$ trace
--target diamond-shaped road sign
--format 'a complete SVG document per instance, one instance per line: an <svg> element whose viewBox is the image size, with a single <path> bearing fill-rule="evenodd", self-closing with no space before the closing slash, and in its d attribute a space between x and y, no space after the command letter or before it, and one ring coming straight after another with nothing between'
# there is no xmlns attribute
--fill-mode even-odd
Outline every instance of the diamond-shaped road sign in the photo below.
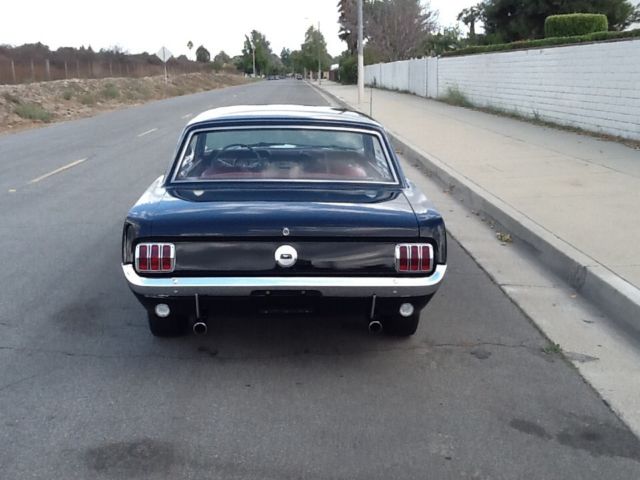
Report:
<svg viewBox="0 0 640 480"><path fill-rule="evenodd" d="M172 57L172 53L165 47L163 46L156 54L156 56L161 59L163 63L165 63Z"/></svg>

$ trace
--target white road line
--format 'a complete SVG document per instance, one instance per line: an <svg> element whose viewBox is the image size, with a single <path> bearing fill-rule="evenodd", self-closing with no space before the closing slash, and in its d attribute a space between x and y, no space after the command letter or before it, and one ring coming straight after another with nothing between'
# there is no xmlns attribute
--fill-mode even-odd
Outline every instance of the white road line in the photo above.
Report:
<svg viewBox="0 0 640 480"><path fill-rule="evenodd" d="M31 184L37 183L47 178L62 172L80 164L86 161L88 158L84 158L77 160L70 163L57 169L43 175L29 181L28 183Z"/></svg>
<svg viewBox="0 0 640 480"><path fill-rule="evenodd" d="M189 114L184 115L180 118L185 119L186 119L192 116L193 114L191 113L187 113Z"/></svg>
<svg viewBox="0 0 640 480"><path fill-rule="evenodd" d="M141 133L136 136L138 137L142 137L153 132L157 131L158 129L159 128L154 128L147 131Z"/></svg>

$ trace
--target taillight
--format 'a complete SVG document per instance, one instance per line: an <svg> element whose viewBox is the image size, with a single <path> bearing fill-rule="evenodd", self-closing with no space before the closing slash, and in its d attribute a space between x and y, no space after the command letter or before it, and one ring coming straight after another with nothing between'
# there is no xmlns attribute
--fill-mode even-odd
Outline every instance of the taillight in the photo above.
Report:
<svg viewBox="0 0 640 480"><path fill-rule="evenodd" d="M138 272L166 273L174 271L175 265L175 245L166 243L143 243L136 246L135 255L135 267Z"/></svg>
<svg viewBox="0 0 640 480"><path fill-rule="evenodd" d="M398 272L409 273L431 273L433 266L433 246L430 244L398 244L395 250L395 267Z"/></svg>

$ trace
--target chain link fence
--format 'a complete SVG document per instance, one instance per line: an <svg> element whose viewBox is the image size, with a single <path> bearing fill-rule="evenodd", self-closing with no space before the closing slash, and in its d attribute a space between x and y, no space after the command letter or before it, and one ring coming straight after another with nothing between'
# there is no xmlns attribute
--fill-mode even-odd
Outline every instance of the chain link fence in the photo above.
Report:
<svg viewBox="0 0 640 480"><path fill-rule="evenodd" d="M16 60L7 58L0 58L0 84L17 84L78 78L138 77L164 75L164 69L162 64L138 63L123 61L98 61L76 60L66 61L43 59ZM200 72L206 70L206 66L191 62L170 61L167 64L167 72L171 75Z"/></svg>

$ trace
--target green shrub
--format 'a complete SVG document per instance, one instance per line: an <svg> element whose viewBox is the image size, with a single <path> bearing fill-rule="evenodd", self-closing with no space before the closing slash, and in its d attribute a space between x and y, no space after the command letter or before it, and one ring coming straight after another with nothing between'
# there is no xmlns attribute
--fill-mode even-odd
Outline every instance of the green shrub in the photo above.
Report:
<svg viewBox="0 0 640 480"><path fill-rule="evenodd" d="M67 89L63 91L62 96L64 100L71 100L71 99L73 95L73 91L71 89Z"/></svg>
<svg viewBox="0 0 640 480"><path fill-rule="evenodd" d="M339 81L343 84L356 84L357 82L358 67L357 66L357 56L353 55L345 55L340 59L338 72L339 76Z"/></svg>
<svg viewBox="0 0 640 480"><path fill-rule="evenodd" d="M440 100L451 105L465 107L471 107L473 103L471 103L463 92L458 89L457 85L452 87L448 87L447 92Z"/></svg>
<svg viewBox="0 0 640 480"><path fill-rule="evenodd" d="M529 49L584 43L640 38L640 28L635 30L619 32L617 31L597 32L586 35L567 37L554 37L536 40L522 41L501 44L481 45L469 47L453 51L445 52L440 57L446 57L506 51Z"/></svg>
<svg viewBox="0 0 640 480"><path fill-rule="evenodd" d="M101 93L103 98L113 100L111 99L115 99L119 97L120 93L118 89L114 84L110 83L106 84Z"/></svg>
<svg viewBox="0 0 640 480"><path fill-rule="evenodd" d="M135 97L141 99L146 100L152 98L154 94L149 87L145 84L141 83L137 83L137 84L132 86L132 92Z"/></svg>
<svg viewBox="0 0 640 480"><path fill-rule="evenodd" d="M90 106L95 104L96 103L96 99L94 95L89 93L84 93L86 94L82 94L79 98L79 100L81 104Z"/></svg>
<svg viewBox="0 0 640 480"><path fill-rule="evenodd" d="M14 110L15 113L22 118L31 120L35 120L45 122L49 122L52 118L52 114L39 105L34 103L21 103L16 106Z"/></svg>
<svg viewBox="0 0 640 480"><path fill-rule="evenodd" d="M606 32L608 29L608 21L606 15L600 14L573 13L575 14L552 15L546 18L544 27L545 31L545 37L549 38L554 37L568 37L585 35L597 32Z"/></svg>

